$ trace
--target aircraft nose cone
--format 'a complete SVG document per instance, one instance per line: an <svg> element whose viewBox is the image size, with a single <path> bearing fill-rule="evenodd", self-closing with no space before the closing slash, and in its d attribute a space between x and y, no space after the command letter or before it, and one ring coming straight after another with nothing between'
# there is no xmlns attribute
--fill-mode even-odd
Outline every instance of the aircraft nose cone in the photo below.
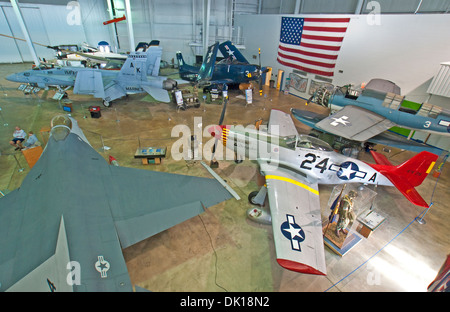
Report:
<svg viewBox="0 0 450 312"><path fill-rule="evenodd" d="M16 82L20 82L19 78L18 80L18 75L16 73L6 76L5 80L6 78L6 80Z"/></svg>

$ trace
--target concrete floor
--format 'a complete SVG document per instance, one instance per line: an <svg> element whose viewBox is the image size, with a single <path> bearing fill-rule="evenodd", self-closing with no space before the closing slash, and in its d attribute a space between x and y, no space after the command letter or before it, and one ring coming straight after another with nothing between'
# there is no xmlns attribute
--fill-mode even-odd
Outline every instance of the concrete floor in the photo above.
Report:
<svg viewBox="0 0 450 312"><path fill-rule="evenodd" d="M363 240L342 257L325 247L328 276L303 275L283 269L276 262L272 226L256 224L246 218L246 210L251 207L247 200L248 193L258 189L259 172L255 161L246 160L237 166L233 161L220 161L216 171L240 196L241 200L231 199L212 208L200 215L126 249L123 252L133 284L157 292L185 291L202 292L254 292L258 291L275 292L358 292L362 291L375 292L426 291L450 251L450 196L448 189L450 182L450 164L445 164L438 180L430 174L418 190L429 203L432 195L433 205L424 218L425 225L412 221L424 210L408 202L395 187L378 187L374 209L388 217L368 238ZM146 95L132 95L117 101L109 108L104 108L99 100L89 96L74 95L68 91L73 108L72 116L77 120L91 144L106 159L112 154L122 166L202 176L210 176L198 161L173 160L170 147L179 139L179 133L171 131L177 125L185 125L194 131L194 117L201 118L203 129L218 122L222 107L218 102L178 112L174 104L155 103ZM36 95L26 95L17 90L18 84L3 79L8 74L28 69L31 64L2 64L0 68L0 136L0 190L7 192L18 187L30 169L22 155L8 144L15 126L19 125L27 131L33 130L42 142L47 138L40 135L40 130L50 125L51 117L63 112L60 102L52 100L53 90L42 90ZM231 91L224 123L248 125L261 118L267 123L271 107L288 112L291 107L305 107L305 101L292 95L285 95L272 88L264 87L265 98L254 93L253 105L246 106L244 99L237 98L241 91ZM138 145L145 146L167 146L169 153L161 165L142 165L140 160L133 157ZM329 212L328 202L334 186L319 186L322 218L327 219ZM393 164L399 164L412 156L412 152L393 150L386 154ZM101 105L101 119L90 118L89 105ZM298 131L305 134L309 129L295 120ZM359 159L373 162L370 155L360 152ZM306 107L312 110L325 110L312 104ZM206 133L203 138L204 146L211 139ZM205 156L203 160L209 164L210 157ZM111 148L105 152L102 144ZM382 146L376 146L377 151L382 151Z"/></svg>

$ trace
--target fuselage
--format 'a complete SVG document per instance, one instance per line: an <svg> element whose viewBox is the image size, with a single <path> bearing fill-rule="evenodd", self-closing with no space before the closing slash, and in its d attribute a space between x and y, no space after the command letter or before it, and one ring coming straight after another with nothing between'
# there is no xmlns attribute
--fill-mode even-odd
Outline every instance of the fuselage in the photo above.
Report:
<svg viewBox="0 0 450 312"><path fill-rule="evenodd" d="M279 166L286 168L315 181L319 184L331 184L360 183L392 186L392 184L386 177L366 163L334 152L330 146L325 142L313 137L303 135L284 137L268 134L263 131L258 131L250 129L237 129L231 125L230 130L223 130L227 133L224 143L228 149L229 148L242 157L254 160L270 162L276 168Z"/></svg>
<svg viewBox="0 0 450 312"><path fill-rule="evenodd" d="M211 79L212 84L215 81L232 81L233 84L248 83L246 82L257 80L260 74L259 66L246 63L242 63L235 60L233 61L225 59L214 65L214 70ZM178 55L180 64L179 71L180 77L185 80L194 82L198 81L198 73L201 68L189 65L187 65Z"/></svg>
<svg viewBox="0 0 450 312"><path fill-rule="evenodd" d="M96 73L100 73L103 84L103 87L107 87L109 83L113 82L123 88L126 94L142 93L146 92L143 87L148 86L168 90L172 90L175 85L177 84L175 80L162 76L140 75L142 76L132 75L125 77L121 77L121 73L117 71L104 70L92 68L72 67L56 67L58 68L46 69L35 69L13 74L6 77L7 80L21 83L25 83L42 88L53 86L65 87L70 86L74 86L77 76L80 72L89 73L88 75L83 75L83 77L90 76L94 77ZM91 92L86 92L86 94L91 94Z"/></svg>

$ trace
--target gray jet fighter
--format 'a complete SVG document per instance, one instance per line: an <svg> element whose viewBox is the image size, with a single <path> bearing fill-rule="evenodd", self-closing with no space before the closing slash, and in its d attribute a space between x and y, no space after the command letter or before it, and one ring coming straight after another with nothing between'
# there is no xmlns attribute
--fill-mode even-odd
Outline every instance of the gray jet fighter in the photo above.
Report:
<svg viewBox="0 0 450 312"><path fill-rule="evenodd" d="M215 205L232 197L216 179L197 177L109 165L106 160L91 147L74 119L65 116L53 118L50 138L40 158L25 178L21 186L0 199L0 291L133 291L125 261L122 253L123 249L204 212L205 208Z"/></svg>
<svg viewBox="0 0 450 312"><path fill-rule="evenodd" d="M5 79L16 82L25 83L42 88L52 86L62 89L73 87L73 94L85 94L92 95L96 98L102 98L104 106L109 107L112 101L123 97L128 94L143 93L148 92L155 100L163 102L170 102L170 97L168 91L173 90L177 85L177 81L163 76L159 76L159 72L162 52L162 48L158 46L150 46L146 52L131 52L128 56L120 71L116 71L92 68L70 67L65 67L46 69L41 69L37 68L23 72L10 75Z"/></svg>

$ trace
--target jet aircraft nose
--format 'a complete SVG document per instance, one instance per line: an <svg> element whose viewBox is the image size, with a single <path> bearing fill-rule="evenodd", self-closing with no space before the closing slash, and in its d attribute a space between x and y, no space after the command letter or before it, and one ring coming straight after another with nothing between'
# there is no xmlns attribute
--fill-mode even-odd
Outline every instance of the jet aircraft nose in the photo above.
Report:
<svg viewBox="0 0 450 312"><path fill-rule="evenodd" d="M9 75L5 78L5 79L9 81L17 82L21 82L23 81L19 78L20 76L20 75L16 73L13 74Z"/></svg>

